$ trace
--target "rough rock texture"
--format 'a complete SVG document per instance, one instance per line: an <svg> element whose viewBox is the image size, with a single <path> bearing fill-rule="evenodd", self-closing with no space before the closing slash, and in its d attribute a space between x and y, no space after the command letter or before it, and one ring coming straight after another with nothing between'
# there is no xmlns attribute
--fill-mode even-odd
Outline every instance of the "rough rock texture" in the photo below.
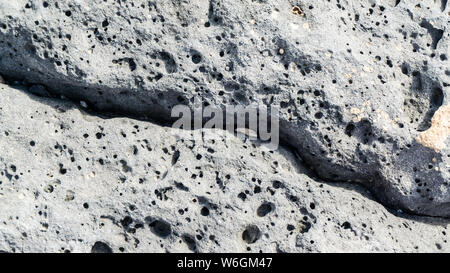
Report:
<svg viewBox="0 0 450 273"><path fill-rule="evenodd" d="M32 83L44 84L55 94L86 101L89 106L100 110L134 114L160 120L169 119L171 107L180 103L192 106L196 98L201 97L205 105L246 105L253 103L281 106L281 137L295 148L320 177L329 181L354 181L364 183L385 205L420 214L450 217L450 154L448 132L423 139L418 136L430 127L433 115L438 108L449 103L449 8L446 0L411 1L399 0L377 1L328 0L232 1L225 0L101 1L94 4L83 1L0 0L0 73ZM449 119L449 111L442 111L444 121Z"/></svg>
<svg viewBox="0 0 450 273"><path fill-rule="evenodd" d="M417 139L418 142L427 147L432 148L437 152L446 148L446 140L450 133L450 105L446 105L439 108L434 115L432 119L432 124L430 128L420 134Z"/></svg>
<svg viewBox="0 0 450 273"><path fill-rule="evenodd" d="M449 252L449 221L437 218L412 216L388 210L372 199L370 194L360 186L348 183L326 183L314 178L292 152L282 148L276 151L267 150L264 143L250 141L228 136L226 141L214 131L204 131L204 141L191 141L188 131L177 130L127 118L114 118L91 115L68 101L41 98L5 85L0 86L0 251L15 252L191 252L333 252L436 251Z"/></svg>

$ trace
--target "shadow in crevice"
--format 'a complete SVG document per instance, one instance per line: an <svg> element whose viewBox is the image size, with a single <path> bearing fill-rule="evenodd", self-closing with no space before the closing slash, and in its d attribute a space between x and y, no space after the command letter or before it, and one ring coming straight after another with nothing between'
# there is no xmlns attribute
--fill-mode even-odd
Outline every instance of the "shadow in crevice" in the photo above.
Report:
<svg viewBox="0 0 450 273"><path fill-rule="evenodd" d="M361 183L350 181L326 181L321 178L314 169L310 167L313 164L308 164L306 159L301 156L297 151L297 149L288 143L282 141L280 144L297 158L296 164L298 173L307 175L310 178L317 183L325 184L334 187L340 188L349 191L355 192L359 195L365 198L376 202L382 205L390 214L400 218L424 223L432 225L436 225L444 227L450 223L450 218L422 215L409 211L402 211L396 208L390 206L385 202L373 194L366 186Z"/></svg>

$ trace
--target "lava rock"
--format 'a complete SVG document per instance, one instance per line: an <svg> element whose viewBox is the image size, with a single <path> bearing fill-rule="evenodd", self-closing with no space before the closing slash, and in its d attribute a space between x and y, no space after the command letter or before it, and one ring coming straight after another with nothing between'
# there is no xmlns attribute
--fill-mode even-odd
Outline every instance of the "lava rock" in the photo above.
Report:
<svg viewBox="0 0 450 273"><path fill-rule="evenodd" d="M272 151L265 142L244 139L216 130L204 130L192 138L190 131L169 128L134 119L87 112L76 102L38 97L16 88L0 84L0 208L0 245L1 252L256 252L450 252L448 219L415 216L385 208L359 184L320 181L298 158L295 151L282 147ZM240 198L241 193L245 194L245 199ZM173 164L174 155L178 161Z"/></svg>
<svg viewBox="0 0 450 273"><path fill-rule="evenodd" d="M434 113L449 104L449 43L448 4L444 1L349 1L341 2L304 0L294 7L289 0L271 1L251 1L202 0L193 2L173 1L149 2L141 5L111 1L92 4L69 1L47 1L47 7L39 1L19 0L0 2L0 48L3 53L0 62L0 72L9 77L21 78L29 82L44 84L54 93L85 101L96 110L138 115L161 121L169 120L172 107L181 103L194 107L196 97L202 97L202 103L217 106L260 104L280 106L280 134L284 142L294 147L319 177L328 181L349 181L363 183L387 206L419 214L450 217L449 130L438 130L439 134L430 133ZM449 119L448 111L442 111L445 120Z"/></svg>

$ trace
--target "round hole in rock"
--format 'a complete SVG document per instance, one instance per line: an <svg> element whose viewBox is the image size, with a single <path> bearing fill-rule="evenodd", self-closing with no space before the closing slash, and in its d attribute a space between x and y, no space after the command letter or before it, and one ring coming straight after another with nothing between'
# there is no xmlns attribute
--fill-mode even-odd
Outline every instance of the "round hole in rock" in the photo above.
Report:
<svg viewBox="0 0 450 273"><path fill-rule="evenodd" d="M169 223L163 220L155 220L149 224L150 227L152 232L156 235L164 238L169 236L172 232L171 227Z"/></svg>
<svg viewBox="0 0 450 273"><path fill-rule="evenodd" d="M98 241L92 246L91 253L113 253L113 252L110 246L104 242Z"/></svg>
<svg viewBox="0 0 450 273"><path fill-rule="evenodd" d="M242 234L242 238L246 243L251 244L255 243L261 236L261 232L259 228L255 225L248 225Z"/></svg>

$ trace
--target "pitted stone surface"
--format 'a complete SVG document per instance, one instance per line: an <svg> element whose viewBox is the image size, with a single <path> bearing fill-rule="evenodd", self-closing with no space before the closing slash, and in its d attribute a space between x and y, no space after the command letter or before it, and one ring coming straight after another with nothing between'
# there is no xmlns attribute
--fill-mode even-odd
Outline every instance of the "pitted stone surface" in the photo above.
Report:
<svg viewBox="0 0 450 273"><path fill-rule="evenodd" d="M421 133L430 128L433 115L439 108L448 106L449 78L449 9L447 1L311 1L222 1L218 0L182 1L83 1L0 0L0 73L33 83L46 85L52 93L85 101L90 108L142 115L161 120L170 118L170 108L180 103L192 106L197 98L201 97L205 105L247 105L253 103L281 106L281 134L284 141L292 145L321 178L331 181L354 181L364 183L385 205L421 214L450 217L449 175L450 155L447 134L438 135L439 150L416 141ZM444 111L444 119L449 119L448 111Z"/></svg>
<svg viewBox="0 0 450 273"><path fill-rule="evenodd" d="M388 210L372 198L370 194L359 186L347 183L326 183L313 178L294 153L283 148L273 151L266 149L264 143L238 139L229 135L225 138L214 131L204 131L204 141L194 141L189 137L190 131L177 130L127 118L102 117L86 113L84 109L67 101L43 98L0 84L0 251L13 252L218 252L383 252L387 251L408 252L449 252L449 221L444 219L413 216Z"/></svg>

